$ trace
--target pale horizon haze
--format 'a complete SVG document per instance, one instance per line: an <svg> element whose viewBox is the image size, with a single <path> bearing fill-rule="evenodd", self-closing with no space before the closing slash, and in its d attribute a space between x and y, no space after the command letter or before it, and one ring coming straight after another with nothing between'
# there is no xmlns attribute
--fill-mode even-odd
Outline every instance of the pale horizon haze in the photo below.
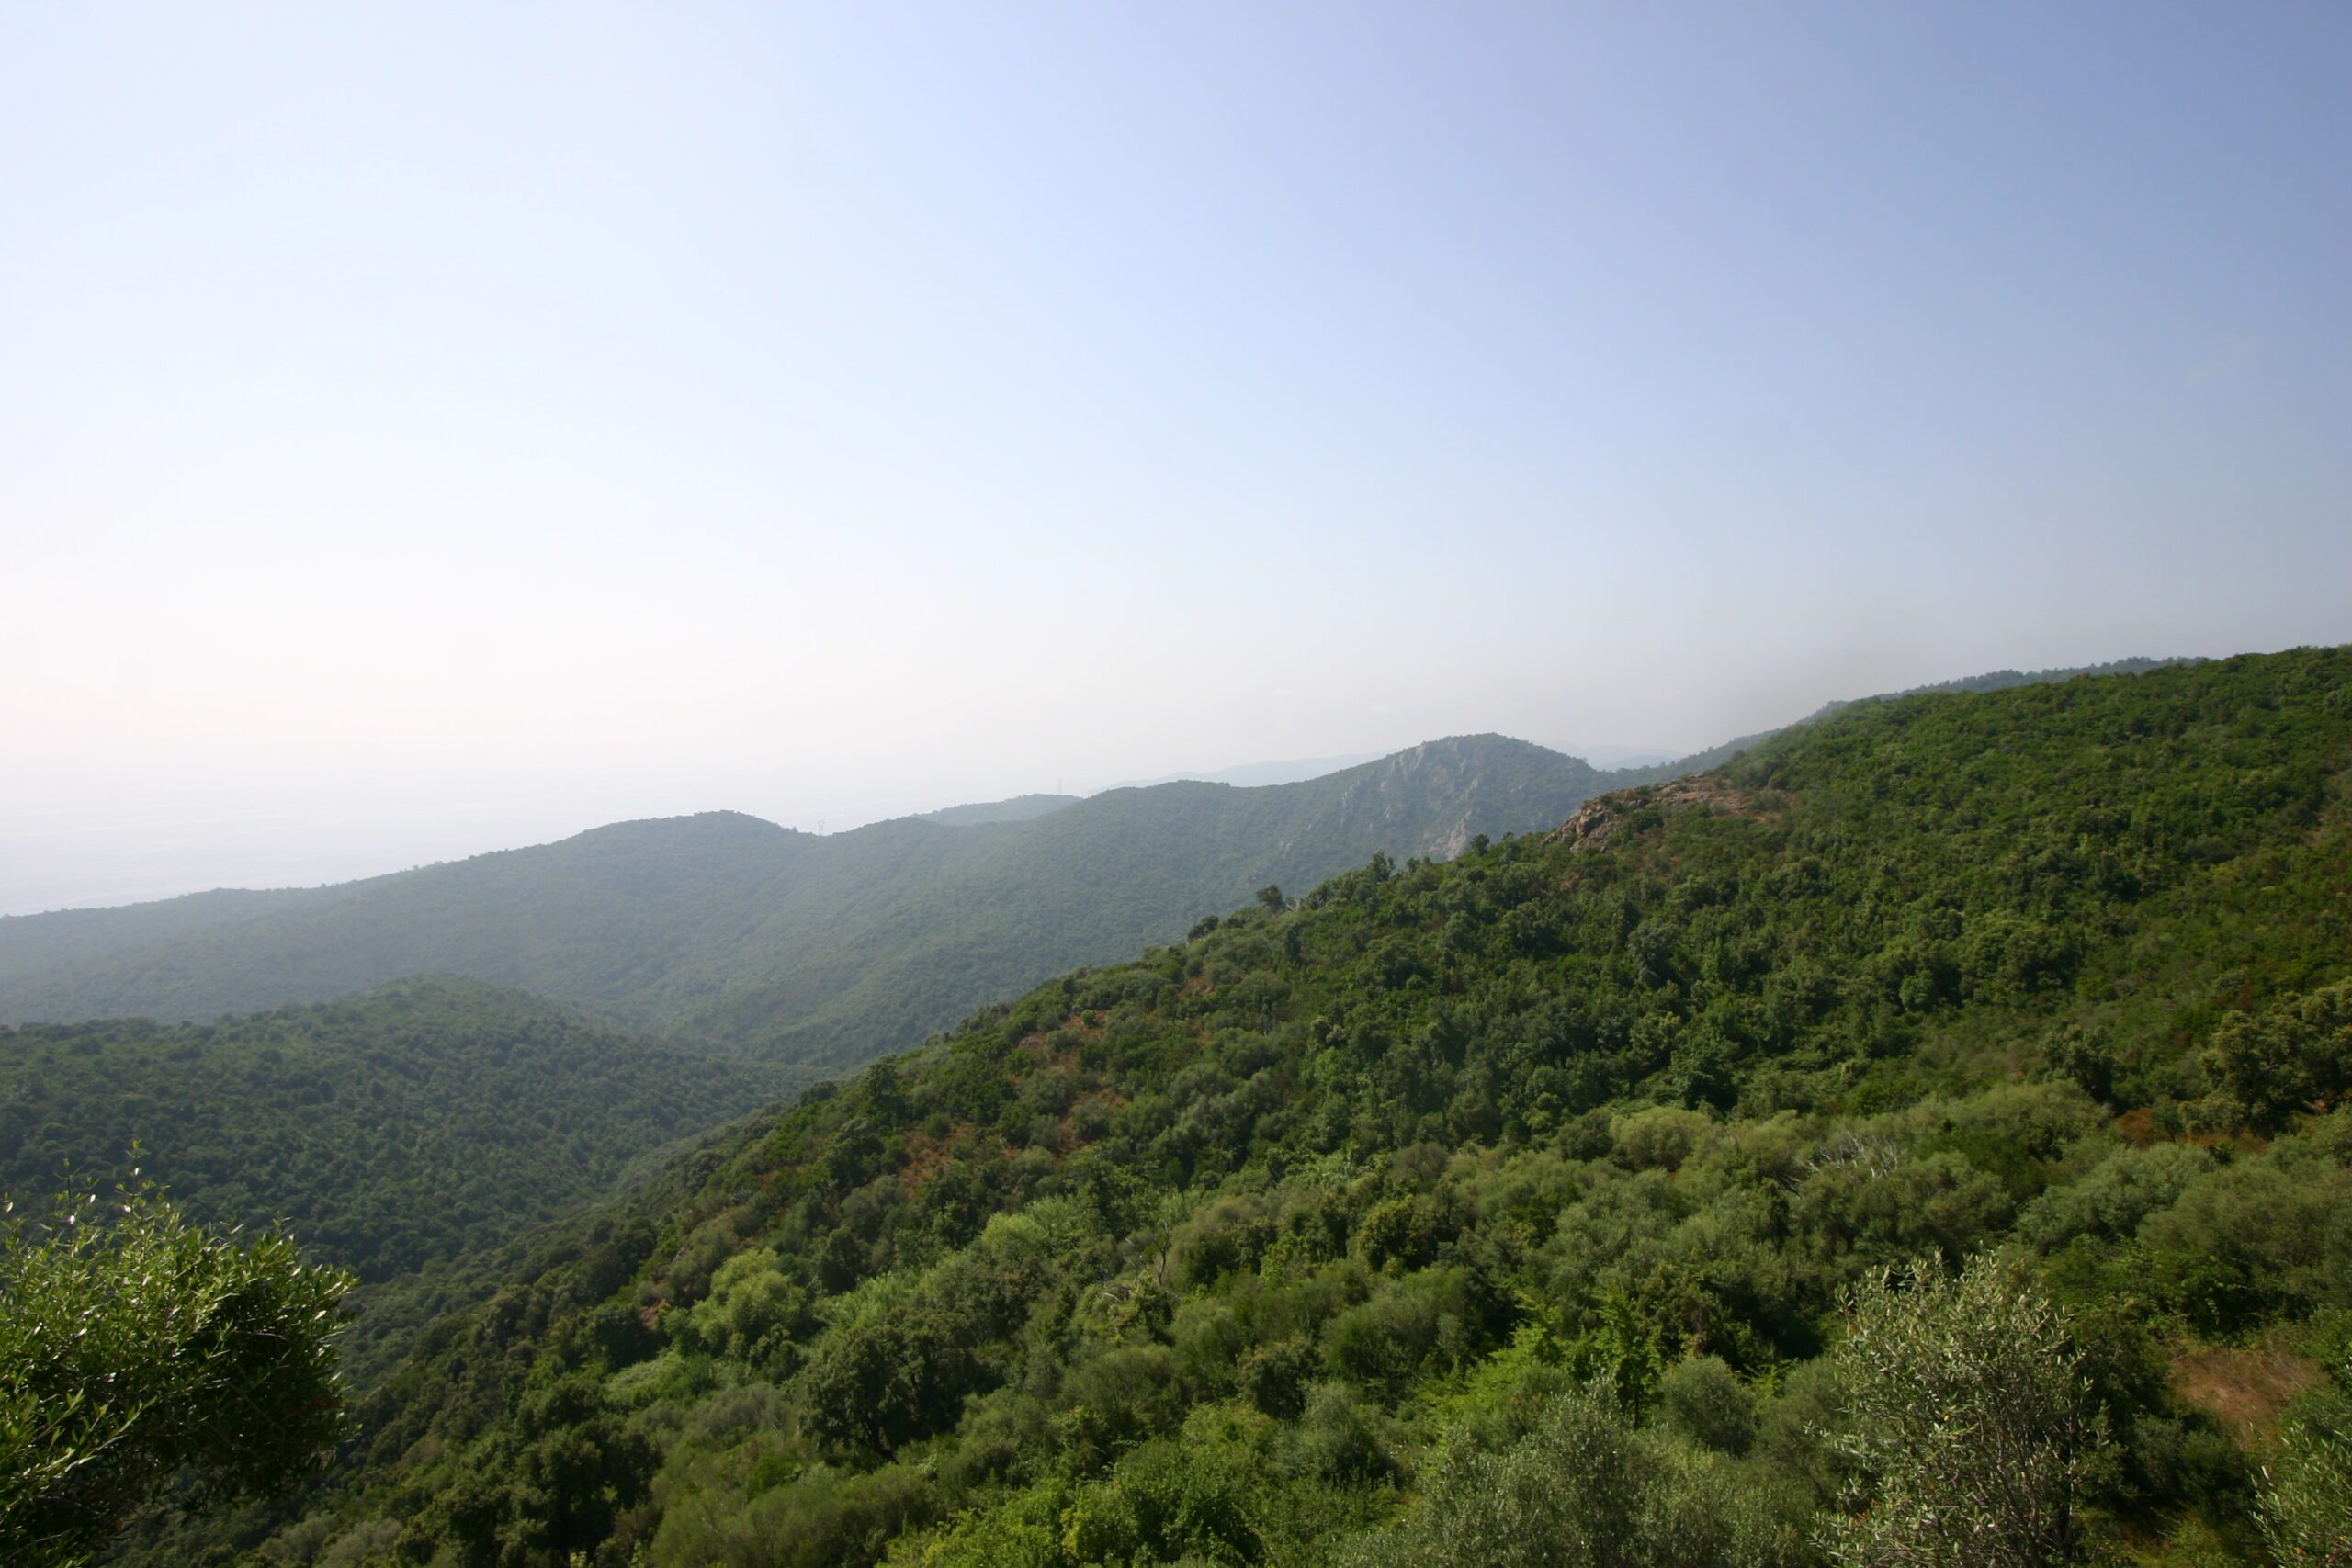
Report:
<svg viewBox="0 0 2352 1568"><path fill-rule="evenodd" d="M1853 696L1996 670L2271 649L2352 635L2352 7L2139 5L48 6L0 4L0 913L350 877L553 838L616 818L730 807L808 829L967 801L1498 731L1564 749L1689 752Z"/></svg>

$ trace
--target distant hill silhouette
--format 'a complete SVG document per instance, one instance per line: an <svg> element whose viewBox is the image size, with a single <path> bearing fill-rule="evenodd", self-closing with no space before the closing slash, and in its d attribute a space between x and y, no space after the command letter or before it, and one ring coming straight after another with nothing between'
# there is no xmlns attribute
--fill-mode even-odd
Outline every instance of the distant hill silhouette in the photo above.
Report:
<svg viewBox="0 0 2352 1568"><path fill-rule="evenodd" d="M1083 800L1042 795L898 819L819 838L733 812L616 824L559 841L319 889L201 894L153 904L0 919L0 1021L134 1016L182 1021L318 1001L414 974L447 973L524 989L685 1041L816 1062L848 1063L921 1038L981 1004L1071 966L1130 956L1146 943L1179 940L1200 916L1229 909L1272 883L1301 891L1377 853L1440 858L1455 854L1476 836L1549 829L1606 778L1575 758L1492 735L1448 739L1306 782L1256 789L1193 782L1109 791Z"/></svg>
<svg viewBox="0 0 2352 1568"><path fill-rule="evenodd" d="M1256 788L1193 780L1109 790L1083 799L1041 794L894 819L829 836L805 834L733 811L614 824L560 841L326 887L266 892L219 891L143 905L0 919L0 1023L132 1016L187 1021L317 1001L421 973L456 975L533 992L685 1043L819 1065L848 1065L918 1041L986 1003L1069 968L1126 958L1275 885L1296 894L1374 855L1451 859L1475 839L1555 828L1590 795L1717 766L1776 730L1673 762L1602 773L1578 759L1500 735L1456 736L1304 781ZM1918 690L1980 693L2090 674L2133 673L2180 661L2135 659L2083 670L1994 672ZM1802 724L1852 705L1833 702Z"/></svg>
<svg viewBox="0 0 2352 1568"><path fill-rule="evenodd" d="M1323 757L1271 761L1247 763L1213 771L1175 773L1146 780L1125 781L1109 788L1138 788L1176 782L1220 783L1247 787L1262 787L1306 781L1380 760L1379 753L1359 753Z"/></svg>
<svg viewBox="0 0 2352 1568"><path fill-rule="evenodd" d="M1049 814L1079 801L1080 796L1053 794L1029 794L999 801L954 806L919 815L920 819L949 826L974 826L996 822L1021 821Z"/></svg>

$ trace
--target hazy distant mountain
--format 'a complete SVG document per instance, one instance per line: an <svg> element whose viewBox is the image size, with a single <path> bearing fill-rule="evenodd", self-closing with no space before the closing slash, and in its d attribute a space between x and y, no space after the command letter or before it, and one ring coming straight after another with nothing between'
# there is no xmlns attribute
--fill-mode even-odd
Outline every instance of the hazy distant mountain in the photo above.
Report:
<svg viewBox="0 0 2352 1568"><path fill-rule="evenodd" d="M1379 760L1381 753L1357 753L1336 756L1254 762L1212 772L1189 772L1168 774L1149 780L1131 781L1108 786L1113 789L1141 788L1178 782L1221 783L1241 787L1263 787L1307 781Z"/></svg>
<svg viewBox="0 0 2352 1568"><path fill-rule="evenodd" d="M1655 766L1677 760L1679 754L1671 750L1657 748L1614 745L1599 746L1564 745L1554 748L1583 759L1596 767L1606 770Z"/></svg>
<svg viewBox="0 0 2352 1568"><path fill-rule="evenodd" d="M558 842L318 889L208 894L148 905L0 919L0 1021L139 1015L187 1020L316 1001L418 973L451 973L532 991L678 1038L829 1063L856 1059L919 1039L976 1007L1070 966L1128 957L1148 942L1179 940L1200 916L1229 910L1270 883L1299 892L1383 851L1396 858L1453 856L1475 836L1551 829L1607 778L1576 759L1498 735L1444 739L1303 783L1259 788L1186 781L1056 804L1050 796L886 822L820 838L731 812L617 824Z"/></svg>
<svg viewBox="0 0 2352 1568"><path fill-rule="evenodd" d="M1052 812L1077 802L1080 796L1052 794L1029 794L999 801L955 806L918 815L920 819L949 826L972 826L999 822L1028 820Z"/></svg>

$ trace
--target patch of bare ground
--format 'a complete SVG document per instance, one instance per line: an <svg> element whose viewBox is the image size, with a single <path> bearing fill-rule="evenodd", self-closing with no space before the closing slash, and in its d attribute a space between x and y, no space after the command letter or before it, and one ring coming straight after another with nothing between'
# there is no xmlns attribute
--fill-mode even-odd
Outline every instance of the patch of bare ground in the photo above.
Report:
<svg viewBox="0 0 2352 1568"><path fill-rule="evenodd" d="M2180 1346L2170 1356L2174 1384L2185 1401L2215 1417L2244 1448L2256 1449L2270 1446L2288 1403L2318 1386L2324 1374L2318 1361L2272 1346L2246 1347Z"/></svg>
<svg viewBox="0 0 2352 1568"><path fill-rule="evenodd" d="M952 1158L955 1146L971 1133L974 1124L968 1122L953 1122L945 1135L937 1138L921 1131L910 1132L906 1137L906 1155L897 1174L903 1194L911 1200Z"/></svg>
<svg viewBox="0 0 2352 1568"><path fill-rule="evenodd" d="M2198 1132L2183 1129L2166 1130L2149 1108L2140 1107L2122 1112L2112 1124L2117 1134L2136 1147L2146 1148L2159 1142L2185 1143L2211 1150L2227 1149L2239 1154L2258 1154L2267 1146L2267 1141L2241 1130Z"/></svg>

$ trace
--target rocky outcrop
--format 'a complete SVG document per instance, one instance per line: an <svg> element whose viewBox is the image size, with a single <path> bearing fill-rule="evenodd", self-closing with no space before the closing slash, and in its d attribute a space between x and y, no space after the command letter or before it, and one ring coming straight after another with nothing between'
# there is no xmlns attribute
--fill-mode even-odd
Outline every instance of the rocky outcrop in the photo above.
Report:
<svg viewBox="0 0 2352 1568"><path fill-rule="evenodd" d="M1589 800L1548 837L1551 842L1564 842L1575 852L1601 848L1618 835L1635 814L1647 809L1680 810L1696 807L1747 816L1762 815L1752 794L1710 778L1699 777L1616 792Z"/></svg>

